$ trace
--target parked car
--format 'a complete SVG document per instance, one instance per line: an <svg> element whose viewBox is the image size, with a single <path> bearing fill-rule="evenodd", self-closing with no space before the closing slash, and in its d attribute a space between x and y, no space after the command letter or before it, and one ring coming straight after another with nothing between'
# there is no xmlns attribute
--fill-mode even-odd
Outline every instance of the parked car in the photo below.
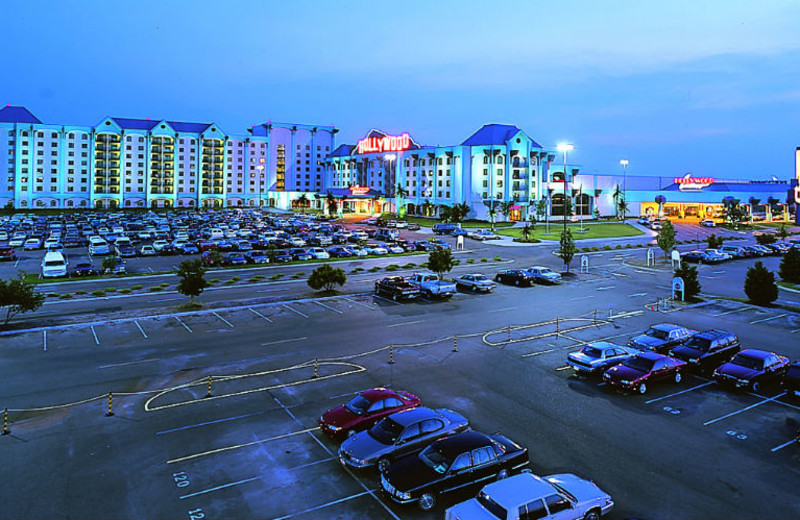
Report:
<svg viewBox="0 0 800 520"><path fill-rule="evenodd" d="M731 361L720 366L713 372L713 379L724 386L739 388L748 388L755 392L759 392L763 385L780 381L787 370L789 365L789 358L772 352L755 349L745 349L736 354Z"/></svg>
<svg viewBox="0 0 800 520"><path fill-rule="evenodd" d="M477 497L458 504L445 510L445 520L510 520L531 519L554 520L598 520L602 516L610 512L614 505L613 499L592 481L582 479L574 474L558 474L545 477L540 477L528 472L524 472L487 485L478 493Z"/></svg>
<svg viewBox="0 0 800 520"><path fill-rule="evenodd" d="M322 414L318 422L322 432L334 439L340 440L372 427L379 421L392 414L420 406L421 402L418 396L406 391L400 391L379 387L357 393L354 397L344 404L333 408Z"/></svg>
<svg viewBox="0 0 800 520"><path fill-rule="evenodd" d="M98 275L98 271L94 268L93 264L89 262L79 262L74 265L70 276L76 277Z"/></svg>
<svg viewBox="0 0 800 520"><path fill-rule="evenodd" d="M429 298L437 297L440 298L448 298L453 296L458 291L455 283L442 280L439 279L437 275L428 273L415 273L407 280L419 287L421 294Z"/></svg>
<svg viewBox="0 0 800 520"><path fill-rule="evenodd" d="M230 252L225 255L225 259L224 263L227 265L231 265L235 266L242 265L246 265L247 261L246 257L242 253L236 252Z"/></svg>
<svg viewBox="0 0 800 520"><path fill-rule="evenodd" d="M440 223L442 222L433 224L432 230L436 234L449 234L453 232L457 228L456 224L448 223Z"/></svg>
<svg viewBox="0 0 800 520"><path fill-rule="evenodd" d="M393 501L403 504L417 502L422 511L429 511L434 507L439 496L447 493L477 485L491 479L502 479L511 474L518 472L528 464L528 450L504 436L496 434L490 435L474 431L466 431L461 433L439 439L417 454L406 456L390 464L381 474L381 485L384 492L390 496Z"/></svg>
<svg viewBox="0 0 800 520"><path fill-rule="evenodd" d="M303 261L310 260L314 259L314 255L305 249L301 248L292 248L286 252L291 255L293 259L297 261Z"/></svg>
<svg viewBox="0 0 800 520"><path fill-rule="evenodd" d="M669 350L682 343L694 334L696 331L679 325L668 323L660 323L662 324L651 325L643 334L635 336L628 341L628 346L644 351L655 351L662 354L666 354Z"/></svg>
<svg viewBox="0 0 800 520"><path fill-rule="evenodd" d="M134 247L128 244L121 244L115 246L116 253L119 257L126 258L137 257L137 252Z"/></svg>
<svg viewBox="0 0 800 520"><path fill-rule="evenodd" d="M795 361L788 366L783 378L782 383L788 394L796 398L800 397L800 361Z"/></svg>
<svg viewBox="0 0 800 520"><path fill-rule="evenodd" d="M731 360L740 349L740 343L738 338L735 334L719 329L711 329L693 335L682 344L675 347L669 351L669 355L688 363L688 367L704 372L710 371Z"/></svg>
<svg viewBox="0 0 800 520"><path fill-rule="evenodd" d="M396 301L400 299L413 299L419 297L420 293L420 289L415 285L404 278L400 276L388 276L380 280L375 282L375 294L388 296Z"/></svg>
<svg viewBox="0 0 800 520"><path fill-rule="evenodd" d="M42 248L42 239L33 237L35 238L29 238L25 241L23 245L23 249L27 251L30 250L37 250Z"/></svg>
<svg viewBox="0 0 800 520"><path fill-rule="evenodd" d="M653 352L641 352L619 364L612 367L604 372L603 381L612 386L616 386L642 394L646 393L649 384L666 381L678 383L682 380L682 371L687 364L683 361Z"/></svg>
<svg viewBox="0 0 800 520"><path fill-rule="evenodd" d="M345 258L355 256L351 251L346 248L342 246L334 246L328 250L330 257L335 258Z"/></svg>
<svg viewBox="0 0 800 520"><path fill-rule="evenodd" d="M542 266L533 266L524 270L533 277L533 281L546 284L559 284L562 282L562 278L561 274L554 272L550 268Z"/></svg>
<svg viewBox="0 0 800 520"><path fill-rule="evenodd" d="M471 273L457 276L453 279L457 287L472 291L473 292L491 292L497 285L486 276L478 273Z"/></svg>
<svg viewBox="0 0 800 520"><path fill-rule="evenodd" d="M707 252L699 250L692 250L692 251L681 253L681 260L692 263L700 263L713 264L718 263L722 260L718 257L707 253Z"/></svg>
<svg viewBox="0 0 800 520"><path fill-rule="evenodd" d="M499 271L494 278L496 282L518 286L533 286L533 277L525 271L517 269Z"/></svg>
<svg viewBox="0 0 800 520"><path fill-rule="evenodd" d="M718 249L706 249L705 252L713 261L708 262L711 263L718 263L729 260L732 258L729 254L723 252Z"/></svg>
<svg viewBox="0 0 800 520"><path fill-rule="evenodd" d="M716 224L714 220L710 219L705 219L700 221L699 225L705 227L716 227Z"/></svg>
<svg viewBox="0 0 800 520"><path fill-rule="evenodd" d="M663 226L662 222L659 220L654 220L649 223L651 229L655 231L661 230Z"/></svg>
<svg viewBox="0 0 800 520"><path fill-rule="evenodd" d="M476 229L468 234L467 236L472 239L481 241L490 240L498 240L502 238L493 232L489 230L481 229Z"/></svg>
<svg viewBox="0 0 800 520"><path fill-rule="evenodd" d="M266 252L262 251L253 250L253 251L248 252L245 256L248 263L259 264L265 264L269 263L269 257Z"/></svg>
<svg viewBox="0 0 800 520"><path fill-rule="evenodd" d="M577 373L594 374L602 373L609 368L626 360L640 351L635 349L618 345L604 341L599 341L586 344L580 351L571 353L567 357L567 364L573 368Z"/></svg>
<svg viewBox="0 0 800 520"><path fill-rule="evenodd" d="M343 465L356 468L375 466L382 472L386 471L391 462L399 457L418 452L437 439L466 430L469 426L468 420L461 415L451 410L443 408L434 410L426 407L418 407L391 414L367 430L352 435L343 442L338 452L339 460Z"/></svg>
<svg viewBox="0 0 800 520"><path fill-rule="evenodd" d="M416 231L421 229L420 224L413 222L409 223L408 222L407 229L410 231Z"/></svg>
<svg viewBox="0 0 800 520"><path fill-rule="evenodd" d="M718 248L720 252L727 254L733 258L745 258L749 256L748 252L744 248L740 246L728 245L723 245Z"/></svg>
<svg viewBox="0 0 800 520"><path fill-rule="evenodd" d="M18 257L16 254L15 249L11 247L0 247L0 261L16 261Z"/></svg>
<svg viewBox="0 0 800 520"><path fill-rule="evenodd" d="M152 245L142 245L139 251L139 255L142 256L156 256L157 254L156 250L154 249Z"/></svg>

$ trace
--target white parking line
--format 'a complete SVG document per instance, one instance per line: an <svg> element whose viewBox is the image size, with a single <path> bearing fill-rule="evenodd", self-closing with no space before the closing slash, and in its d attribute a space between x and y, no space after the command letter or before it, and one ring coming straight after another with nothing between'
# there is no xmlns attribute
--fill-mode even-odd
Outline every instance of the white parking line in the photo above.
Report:
<svg viewBox="0 0 800 520"><path fill-rule="evenodd" d="M284 304L283 307L303 317L308 318L310 317L301 312L296 310L293 308L289 306Z"/></svg>
<svg viewBox="0 0 800 520"><path fill-rule="evenodd" d="M749 322L752 324L769 321L783 317L787 316L786 312L785 314L782 314L758 320L753 321Z"/></svg>
<svg viewBox="0 0 800 520"><path fill-rule="evenodd" d="M343 299L354 304L356 304L372 310L374 310L372 306L365 304L361 302L356 301L346 297Z"/></svg>
<svg viewBox="0 0 800 520"><path fill-rule="evenodd" d="M248 308L251 312L262 318L268 322L271 323L273 323L273 321L269 318L265 316L257 311L251 308Z"/></svg>
<svg viewBox="0 0 800 520"><path fill-rule="evenodd" d="M415 321L398 323L396 324L387 325L388 328L415 324L422 323L426 320L417 320Z"/></svg>
<svg viewBox="0 0 800 520"><path fill-rule="evenodd" d="M596 297L593 295L588 295L590 296L577 297L568 299L571 301L575 301L594 298Z"/></svg>
<svg viewBox="0 0 800 520"><path fill-rule="evenodd" d="M193 333L192 329L189 328L178 316L174 316L174 317L189 333Z"/></svg>
<svg viewBox="0 0 800 520"><path fill-rule="evenodd" d="M264 346L273 345L291 342L300 341L308 339L307 337L299 337L301 338L296 338L283 340L273 341L274 342L261 343L261 346Z"/></svg>
<svg viewBox="0 0 800 520"><path fill-rule="evenodd" d="M229 326L231 328L235 328L234 325L227 320L222 317L216 312L212 312L213 316L214 315Z"/></svg>
<svg viewBox="0 0 800 520"><path fill-rule="evenodd" d="M671 394L646 401L645 404L648 404L680 395L694 390L708 386L714 384L713 380L682 391Z"/></svg>
<svg viewBox="0 0 800 520"><path fill-rule="evenodd" d="M642 293L636 293L628 295L628 297L639 297L648 295L648 293L644 292Z"/></svg>
<svg viewBox="0 0 800 520"><path fill-rule="evenodd" d="M46 351L47 351L47 331L45 330L43 330L43 350Z"/></svg>
<svg viewBox="0 0 800 520"><path fill-rule="evenodd" d="M798 439L797 438L793 438L793 439L787 442L775 447L771 448L770 452L775 452L788 446L798 443Z"/></svg>
<svg viewBox="0 0 800 520"><path fill-rule="evenodd" d="M771 398L766 398L762 401L746 407L737 411L730 413L715 419L704 422L703 425L706 426L717 422L738 414L744 412L761 405L770 402L774 401L779 398L785 395L787 393L785 391L779 395Z"/></svg>
<svg viewBox="0 0 800 520"><path fill-rule="evenodd" d="M341 314L343 314L343 312L339 310L324 304L318 301L314 301L314 303L323 307L334 312Z"/></svg>
<svg viewBox="0 0 800 520"><path fill-rule="evenodd" d="M310 432L319 429L319 427L314 427L297 431L257 440L241 444L214 449L203 452L197 453L174 459L168 460L166 464L173 464L185 461L229 451L251 446L262 444L295 436Z"/></svg>
<svg viewBox="0 0 800 520"><path fill-rule="evenodd" d="M614 286L604 286L602 287L596 288L596 291L604 291L609 290L614 288Z"/></svg>
<svg viewBox="0 0 800 520"><path fill-rule="evenodd" d="M330 457L322 459L316 461L297 466L287 468L288 471L294 470L301 469L328 462L333 461L338 461L338 457Z"/></svg>
<svg viewBox="0 0 800 520"><path fill-rule="evenodd" d="M135 324L140 331L144 338L144 339L148 339L148 337L141 326L138 322L139 321L134 321Z"/></svg>
<svg viewBox="0 0 800 520"><path fill-rule="evenodd" d="M98 369L103 369L138 364L155 361L158 361L158 358L151 358L149 359L141 360L122 363L114 364L99 366Z"/></svg>
<svg viewBox="0 0 800 520"><path fill-rule="evenodd" d="M93 325L90 325L91 330L95 341L97 346L101 345L100 344L99 340L96 333Z"/></svg>
<svg viewBox="0 0 800 520"><path fill-rule="evenodd" d="M376 294L377 295L373 295L373 297L396 305L401 305L401 303L396 301L385 298Z"/></svg>
<svg viewBox="0 0 800 520"><path fill-rule="evenodd" d="M507 308L495 309L490 310L487 312L493 312L491 313L498 312L503 312L516 309L518 307L505 307Z"/></svg>
<svg viewBox="0 0 800 520"><path fill-rule="evenodd" d="M714 315L716 316L720 316L734 313L743 311L751 309L748 307L741 307L733 310L727 311L720 313Z"/></svg>
<svg viewBox="0 0 800 520"><path fill-rule="evenodd" d="M312 512L354 499L366 495L371 494L378 489L368 490L359 493L323 504L284 516L276 518L272 520L285 520Z"/></svg>
<svg viewBox="0 0 800 520"><path fill-rule="evenodd" d="M259 476L245 479L235 482L227 484L214 487L209 489L196 492L186 495L181 496L180 499L184 499L211 492L218 490L227 488L235 486L256 480L259 480L263 477Z"/></svg>
<svg viewBox="0 0 800 520"><path fill-rule="evenodd" d="M558 350L560 349L549 349L547 350L534 352L532 353L526 354L522 356L523 358L536 356L553 352Z"/></svg>

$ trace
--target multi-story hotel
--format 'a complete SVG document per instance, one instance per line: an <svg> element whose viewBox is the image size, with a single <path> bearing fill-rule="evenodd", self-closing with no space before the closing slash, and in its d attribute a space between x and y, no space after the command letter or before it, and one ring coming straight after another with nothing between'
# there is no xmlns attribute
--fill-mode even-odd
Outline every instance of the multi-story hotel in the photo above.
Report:
<svg viewBox="0 0 800 520"><path fill-rule="evenodd" d="M240 208L266 206L287 209L303 204L322 210L329 195L339 200L339 211L367 214L403 210L411 214L437 215L442 207L465 203L470 207L469 218L488 219L491 215L516 221L549 216L562 217L567 199L573 214L585 217L615 215L621 198L627 202L626 215L664 214L677 219L719 217L726 197L738 199L751 214L770 219L788 219L800 198L800 151L797 155L796 179L763 181L692 177L689 173L674 177L630 175L583 174L555 152L546 150L515 125L488 124L456 146L429 146L418 144L406 133L394 137L374 129L356 144L334 147L336 127L268 122L252 126L242 135L229 135L215 124L110 117L91 127L43 123L24 107L6 106L0 110L0 164L6 165L6 175L0 177L0 206L11 204L18 209L73 208Z"/></svg>
<svg viewBox="0 0 800 520"><path fill-rule="evenodd" d="M91 127L50 124L43 123L24 107L7 106L0 110L0 163L7 165L6 175L0 178L0 207L11 203L19 209L55 208L246 207L278 205L291 199L288 193L296 191L317 191L323 188L320 159L331 152L337 130L329 126L269 123L252 126L245 135L229 135L213 123L193 123L110 117Z"/></svg>

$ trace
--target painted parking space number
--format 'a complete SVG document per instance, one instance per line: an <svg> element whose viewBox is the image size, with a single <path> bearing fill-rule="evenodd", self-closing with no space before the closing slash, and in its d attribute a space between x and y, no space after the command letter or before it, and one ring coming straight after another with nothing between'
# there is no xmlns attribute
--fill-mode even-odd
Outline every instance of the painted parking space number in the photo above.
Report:
<svg viewBox="0 0 800 520"><path fill-rule="evenodd" d="M183 488L189 486L190 482L187 474L181 471L182 472L173 473L173 478L176 484L179 488Z"/></svg>
<svg viewBox="0 0 800 520"><path fill-rule="evenodd" d="M203 509L198 508L196 509L191 510L188 512L190 519L191 520L200 520L204 518L205 518L205 516L202 510Z"/></svg>

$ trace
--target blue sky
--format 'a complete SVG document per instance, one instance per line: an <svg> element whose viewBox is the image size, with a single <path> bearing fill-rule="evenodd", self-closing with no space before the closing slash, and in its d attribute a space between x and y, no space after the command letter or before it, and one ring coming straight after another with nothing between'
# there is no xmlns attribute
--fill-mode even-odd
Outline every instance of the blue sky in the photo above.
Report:
<svg viewBox="0 0 800 520"><path fill-rule="evenodd" d="M204 1L68 2L12 0L4 2L1 41L4 54L0 102L25 106L45 122L93 125L107 115L212 122L231 133L242 133L247 126L265 120L337 125L339 142L353 143L374 127L390 132L408 131L419 143L457 144L484 123L514 123L547 149L564 140L576 144L570 159L587 172L620 172L619 159L628 158L630 174L674 176L684 174L736 178L788 178L794 175L794 150L800 142L800 1L671 1L625 0L473 2L457 1L354 2L308 1Z"/></svg>

